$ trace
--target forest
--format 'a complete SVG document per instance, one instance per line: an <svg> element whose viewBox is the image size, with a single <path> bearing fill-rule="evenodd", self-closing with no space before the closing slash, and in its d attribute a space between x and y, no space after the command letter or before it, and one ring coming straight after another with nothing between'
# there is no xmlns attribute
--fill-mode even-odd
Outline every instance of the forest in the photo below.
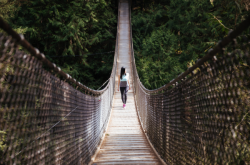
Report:
<svg viewBox="0 0 250 165"><path fill-rule="evenodd" d="M249 13L250 7L250 0L134 0L132 3L132 23L133 41L137 67L141 82L149 89L154 89L166 84L195 63L198 59L203 57L209 49L216 45L218 41L227 35L229 31L235 29L238 24L245 19ZM22 33L31 44L45 54L47 58L83 84L94 89L98 89L109 77L111 72L114 54L116 38L117 18L117 0L52 0L35 0L31 1L17 0L0 0L0 16L4 18L18 33Z"/></svg>
<svg viewBox="0 0 250 165"><path fill-rule="evenodd" d="M238 24L247 18L250 12L250 0L131 0L133 44L136 64L140 80L147 89L156 89L166 84L191 67L223 38L236 28ZM7 21L15 31L24 35L25 39L42 52L52 62L81 83L93 89L99 89L110 77L113 64L117 30L118 0L0 0L0 17ZM108 113L112 105L113 89L109 91L107 95L89 96L94 94L85 93L81 97L78 92L69 89L58 83L59 78L48 88L42 88L27 82L27 87L21 83L15 84L17 78L8 73L15 72L11 67L6 67L6 80L2 80L2 86L6 87L6 91L2 92L1 111L1 119L0 142L0 154L12 161L22 152L19 148L29 149L28 154L33 154L29 147L35 146L34 152L39 152L46 149L54 153L51 159L57 158L59 151L65 162L68 156L61 154L66 151L66 147L78 147L76 152L81 149L78 144L83 144L95 148L94 144L104 128L100 123L108 122ZM136 94L134 98L141 101L135 105L142 105L142 109L146 111L145 120L149 121L146 126L152 130L152 135L163 141L158 143L165 144L167 137L173 137L184 150L190 150L190 147L183 146L185 140L181 137L193 139L192 143L202 144L204 154L216 153L217 157L234 155L233 161L244 161L249 162L249 152L240 148L248 148L249 144L249 92L249 82L241 68L237 68L233 76L229 77L231 66L235 67L234 63L228 67L225 67L226 72L220 72L216 80L212 80L215 85L208 85L189 96L191 89L201 87L198 83L188 86L185 91L179 91L178 87L175 95L169 95L165 89L156 94ZM210 139L217 136L209 136L208 144L198 142L198 137L206 136L219 134L216 143L212 144ZM171 125L177 129L172 131L174 136L168 136L166 132ZM40 145L37 149L33 141L48 143ZM54 95L44 94L43 90L51 90ZM250 34L250 27L241 35ZM239 81L230 81L235 74ZM24 160L28 159L25 154L18 156ZM153 134L161 129L163 134ZM24 136L19 138L19 132L24 132ZM244 68L249 67L249 63L244 63ZM34 66L33 75L38 74ZM11 65L16 62L10 58L11 63ZM55 122L62 124L55 127ZM201 131L200 135L192 134ZM91 134L89 132L96 133L96 137ZM241 152L246 155L242 159ZM176 154L177 158L183 154ZM178 135L183 140L178 140ZM27 77L21 77L23 81ZM44 135L45 139L39 139ZM86 131L81 133L77 130ZM234 60L237 65L238 60ZM60 87L54 89L56 85ZM212 151L212 147L217 149ZM204 159L198 155L199 159ZM245 77L246 81L242 81ZM13 82L11 86L9 82ZM212 92L208 91L212 88Z"/></svg>

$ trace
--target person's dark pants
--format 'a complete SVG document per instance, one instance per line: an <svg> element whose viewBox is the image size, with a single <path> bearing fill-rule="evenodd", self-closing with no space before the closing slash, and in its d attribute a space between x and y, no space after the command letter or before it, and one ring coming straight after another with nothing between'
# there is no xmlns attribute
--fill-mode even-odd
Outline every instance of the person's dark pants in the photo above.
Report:
<svg viewBox="0 0 250 165"><path fill-rule="evenodd" d="M129 87L120 87L121 97L123 104L126 104L127 98L127 93L129 89Z"/></svg>

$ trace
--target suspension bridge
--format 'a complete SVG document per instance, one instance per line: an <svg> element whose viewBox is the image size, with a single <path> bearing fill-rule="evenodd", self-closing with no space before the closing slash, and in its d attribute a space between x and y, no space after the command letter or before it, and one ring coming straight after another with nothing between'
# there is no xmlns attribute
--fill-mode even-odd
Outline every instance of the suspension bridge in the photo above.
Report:
<svg viewBox="0 0 250 165"><path fill-rule="evenodd" d="M0 34L0 101L1 105L0 114L0 164L115 164L170 164L174 165L185 164L250 164L250 77L250 36L240 34L250 27L250 17L246 18L236 29L232 31L202 58L196 64L167 84L155 90L147 90L140 81L136 68L133 49L130 0L119 0L116 45L113 67L108 83L102 90L93 90L74 79L48 60L39 50L35 48L22 36L13 31L9 25L0 18L0 26L7 34ZM118 88L118 77L121 66L125 66L130 74L131 89L128 93L127 109L123 109ZM19 46L26 48L26 52L20 51Z"/></svg>

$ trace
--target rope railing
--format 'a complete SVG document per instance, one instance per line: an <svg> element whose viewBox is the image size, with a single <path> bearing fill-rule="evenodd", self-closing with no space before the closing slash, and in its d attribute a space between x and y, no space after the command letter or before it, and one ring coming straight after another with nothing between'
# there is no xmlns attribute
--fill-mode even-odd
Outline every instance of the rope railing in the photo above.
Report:
<svg viewBox="0 0 250 165"><path fill-rule="evenodd" d="M236 30L230 32L229 35L219 42L217 46L212 49L192 67L164 86L154 90L149 90L144 87L139 78L136 67L133 48L133 42L131 39L133 78L136 106L141 124L148 138L160 157L168 164L176 165L185 164L202 164L206 165L211 164L250 164L250 79L250 36L239 36L244 30L249 29L250 23L250 17L240 24ZM132 25L131 27L131 38L132 40Z"/></svg>
<svg viewBox="0 0 250 165"><path fill-rule="evenodd" d="M39 50L35 48L22 36L13 31L9 25L0 18L0 26L8 35L4 34L0 34L0 122L0 164L71 164L86 164L90 161L96 150L106 129L109 118L112 105L115 84L115 80L117 60L117 40L112 72L106 86L101 90L93 90L82 84L74 79L48 60ZM28 51L29 54L19 50L19 45Z"/></svg>

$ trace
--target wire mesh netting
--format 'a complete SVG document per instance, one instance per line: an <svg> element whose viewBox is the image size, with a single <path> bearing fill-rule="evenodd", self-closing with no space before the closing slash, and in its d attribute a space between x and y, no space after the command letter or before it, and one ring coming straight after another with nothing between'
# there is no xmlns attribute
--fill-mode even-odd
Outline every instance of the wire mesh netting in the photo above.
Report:
<svg viewBox="0 0 250 165"><path fill-rule="evenodd" d="M155 90L147 90L140 81L137 71L134 56L132 59L134 82L135 99L140 120L143 128L152 144L162 159L168 164L178 165L183 164L245 164L250 164L250 65L250 36L239 36L235 39L231 39L230 36L223 40L215 50L219 49L216 54L212 55L212 49L210 53L210 58L206 57L202 59L198 67L189 72L185 72L186 76L181 75L171 82L160 88ZM249 18L232 34L234 35L239 32L248 27L250 19ZM132 53L133 55L133 44L131 41ZM225 48L225 43L230 42Z"/></svg>
<svg viewBox="0 0 250 165"><path fill-rule="evenodd" d="M242 49L236 50L229 54L224 53L217 61L206 63L202 67L197 69L195 74L191 76L171 89L165 90L160 94L147 96L140 102L147 102L146 108L142 108L140 111L144 126L150 139L159 153L171 164L228 164L235 164L250 163L250 147L249 140L250 136L249 131L250 127L250 79L249 56L248 57L249 44L246 49Z"/></svg>
<svg viewBox="0 0 250 165"><path fill-rule="evenodd" d="M224 39L214 51L219 50L210 58L206 57L197 62L197 65L178 77L170 83L156 90L147 90L141 83L137 73L134 56L132 58L134 89L137 108L141 124L149 139L160 156L169 164L250 164L250 77L250 41L249 36L240 36L229 45ZM98 146L108 121L114 90L117 52L115 54L113 68L108 84L103 90L97 91L81 86L76 90L77 83L60 78L55 74L43 68L43 61L18 49L19 43L14 38L1 34L0 39L0 156L0 164L75 164L88 163ZM131 41L132 55L133 53L133 45Z"/></svg>
<svg viewBox="0 0 250 165"><path fill-rule="evenodd" d="M89 162L100 142L107 124L110 114L114 90L116 61L116 52L111 77L106 87L99 92L86 88L82 89L80 88L76 89L74 84L65 80L59 78L43 68L43 63L35 57L19 50L17 41L10 36L0 34L0 106L0 164L77 164Z"/></svg>

